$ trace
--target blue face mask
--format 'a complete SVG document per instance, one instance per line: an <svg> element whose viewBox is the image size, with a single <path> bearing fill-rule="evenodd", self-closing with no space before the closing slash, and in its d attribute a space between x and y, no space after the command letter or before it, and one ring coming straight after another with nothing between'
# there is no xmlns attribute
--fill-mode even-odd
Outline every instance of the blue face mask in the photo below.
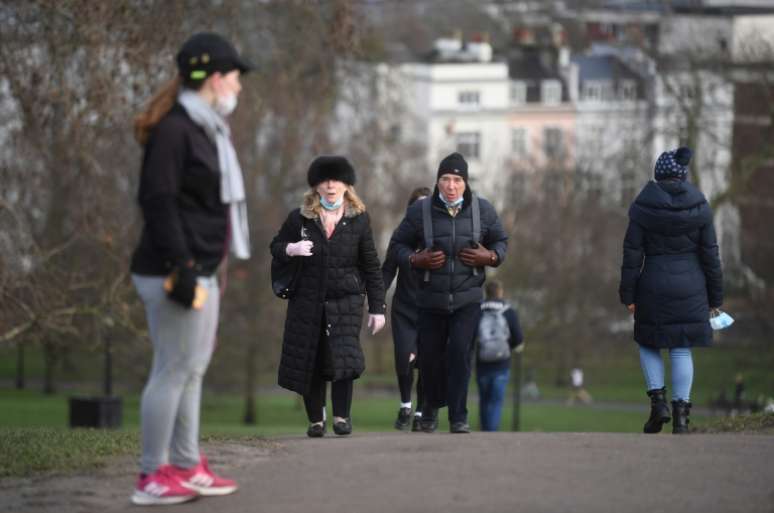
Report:
<svg viewBox="0 0 774 513"><path fill-rule="evenodd" d="M343 202L343 194L339 199L339 200L334 203L329 202L322 196L320 196L320 201L323 208L329 211L337 210L342 206Z"/></svg>
<svg viewBox="0 0 774 513"><path fill-rule="evenodd" d="M439 190L439 197L444 204L447 208L455 208L463 204L464 199L462 196L456 200L452 202L449 202L441 192Z"/></svg>

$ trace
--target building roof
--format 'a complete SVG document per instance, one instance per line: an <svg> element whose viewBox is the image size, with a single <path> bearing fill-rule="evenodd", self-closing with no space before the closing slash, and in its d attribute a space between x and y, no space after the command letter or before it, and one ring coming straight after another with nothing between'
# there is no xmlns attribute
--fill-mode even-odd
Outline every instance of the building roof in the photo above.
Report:
<svg viewBox="0 0 774 513"><path fill-rule="evenodd" d="M616 82L622 80L632 80L640 82L643 78L613 55L602 55L598 56L576 56L572 57L571 61L578 66L579 75L578 76L580 82L591 80L607 80Z"/></svg>

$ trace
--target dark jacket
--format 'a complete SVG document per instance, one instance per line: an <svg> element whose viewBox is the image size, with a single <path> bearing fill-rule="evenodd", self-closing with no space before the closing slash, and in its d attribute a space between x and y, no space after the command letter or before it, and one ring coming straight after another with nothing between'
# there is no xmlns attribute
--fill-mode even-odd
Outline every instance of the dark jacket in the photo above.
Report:
<svg viewBox="0 0 774 513"><path fill-rule="evenodd" d="M388 290L397 273L397 281L391 309L391 327L394 345L394 361L397 374L405 374L411 372L412 367L409 361L411 354L418 355L418 339L417 322L418 318L417 301L417 282L415 274L408 261L398 262L395 245L389 244L382 268L382 273L385 289Z"/></svg>
<svg viewBox="0 0 774 513"><path fill-rule="evenodd" d="M417 278L409 262L406 260L399 262L395 244L391 241L386 253L384 262L382 266L382 273L385 290L388 290L397 274L397 279L395 292L393 296L392 307L393 312L399 311L404 315L412 319L416 322L417 314Z"/></svg>
<svg viewBox="0 0 774 513"><path fill-rule="evenodd" d="M190 119L182 105L176 104L152 130L144 150L138 198L145 222L139 244L132 257L131 272L144 275L166 275L178 264L193 259L199 274L209 275L214 273L225 253L228 233L228 207L220 198L220 172L216 147L203 130Z"/></svg>
<svg viewBox="0 0 774 513"><path fill-rule="evenodd" d="M625 236L619 295L624 305L636 304L634 338L639 344L656 348L706 346L712 343L712 332L709 322L709 308L720 307L723 299L722 272L711 210L703 194L692 184L685 182L649 182L629 209L630 222Z"/></svg>
<svg viewBox="0 0 774 513"><path fill-rule="evenodd" d="M397 261L399 265L407 264L410 256L417 247L424 247L424 239L422 215L422 202L432 201L433 238L435 247L446 254L446 264L440 269L431 271L429 283L423 280L423 271L415 270L418 285L417 300L420 309L452 312L472 303L478 303L483 299L482 286L485 280L484 268L479 268L475 274L473 268L464 265L459 259L458 255L461 250L469 246L473 239L471 199L470 189L465 190L463 207L455 218L450 215L441 201L436 187L431 197L415 202L408 210L405 217L393 235L390 244L395 247ZM494 207L486 200L479 198L481 222L481 244L488 249L496 252L498 257L496 267L505 260L508 238L502 227Z"/></svg>
<svg viewBox="0 0 774 513"><path fill-rule="evenodd" d="M329 241L318 218L312 211L297 209L291 212L270 246L273 258L286 263L292 258L301 259L301 269L294 292L288 303L278 381L280 386L304 395L308 393L315 366L317 352L326 341L328 358L322 373L324 378L330 380L356 379L365 370L365 362L359 339L362 322L364 296L367 291L370 313L385 314L383 282L368 215L349 206ZM307 239L313 242L313 255L308 257L288 257L285 251L288 243L301 240L302 227Z"/></svg>
<svg viewBox="0 0 774 513"><path fill-rule="evenodd" d="M523 334L516 309L512 306L508 304L508 308L503 312L503 316L507 322L510 332L509 345L512 350L523 343ZM509 359L498 362L484 362L476 361L478 371L482 372L509 369L511 360ZM481 305L482 312L489 309L500 309L507 303L502 300L486 300Z"/></svg>

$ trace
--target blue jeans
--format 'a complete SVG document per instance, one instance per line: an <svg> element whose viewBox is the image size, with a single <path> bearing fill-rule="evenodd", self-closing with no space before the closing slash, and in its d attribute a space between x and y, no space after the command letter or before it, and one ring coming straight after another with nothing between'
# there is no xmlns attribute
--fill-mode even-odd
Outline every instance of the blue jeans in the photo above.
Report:
<svg viewBox="0 0 774 513"><path fill-rule="evenodd" d="M479 391L479 404L481 431L497 431L500 423L502 408L509 379L510 371L508 367L493 370L483 369L480 366L477 370L477 380Z"/></svg>
<svg viewBox="0 0 774 513"><path fill-rule="evenodd" d="M689 401L694 372L691 349L686 347L671 348L669 351L671 363L672 385L672 399ZM639 349L641 365L646 383L647 390L659 389L664 387L664 363L659 350L639 345Z"/></svg>

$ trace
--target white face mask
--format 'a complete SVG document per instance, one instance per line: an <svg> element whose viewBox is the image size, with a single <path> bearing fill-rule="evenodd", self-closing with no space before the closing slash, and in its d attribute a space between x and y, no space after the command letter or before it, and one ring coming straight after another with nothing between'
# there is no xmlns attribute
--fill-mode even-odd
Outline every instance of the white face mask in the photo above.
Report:
<svg viewBox="0 0 774 513"><path fill-rule="evenodd" d="M237 105L237 95L233 93L230 93L224 96L219 96L216 98L214 108L221 116L226 117L230 115L235 109Z"/></svg>

